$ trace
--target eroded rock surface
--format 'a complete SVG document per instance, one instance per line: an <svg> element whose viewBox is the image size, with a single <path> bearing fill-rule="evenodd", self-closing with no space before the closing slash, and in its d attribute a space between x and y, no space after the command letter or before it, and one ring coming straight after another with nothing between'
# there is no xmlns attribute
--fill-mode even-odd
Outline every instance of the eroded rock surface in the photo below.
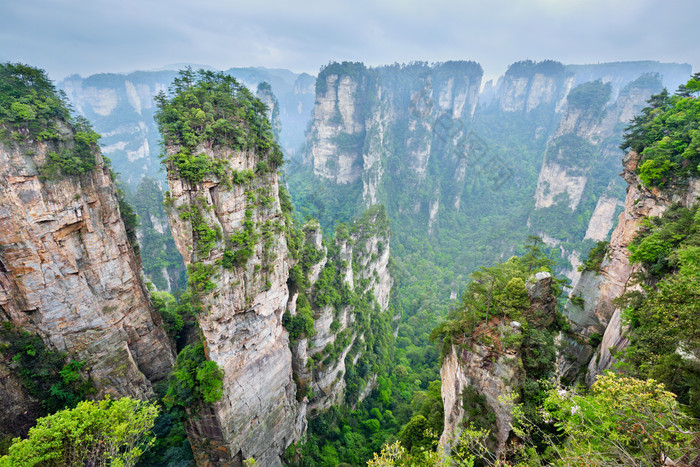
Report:
<svg viewBox="0 0 700 467"><path fill-rule="evenodd" d="M145 398L152 396L152 384L167 377L174 361L173 347L163 328L160 316L154 312L140 277L140 264L129 243L120 214L116 189L107 168L96 153L96 168L81 176L55 175L50 181L39 175L38 168L45 164L49 153L57 150L52 143L30 141L20 145L6 142L0 143L0 259L0 320L12 322L19 329L38 334L49 348L69 353L73 359L86 361L86 369L101 397L105 395ZM70 140L73 130L63 127L64 136Z"/></svg>
<svg viewBox="0 0 700 467"><path fill-rule="evenodd" d="M289 273L289 260L279 199L277 173L256 173L253 181L240 185L227 185L211 174L201 182L193 185L182 179L170 166L168 172L171 205L169 216L174 239L187 265L197 265L212 268L211 289L201 294L200 300L204 310L197 318L203 335L207 357L218 364L224 373L223 384L224 394L206 418L208 425L217 425L219 444L228 450L229 460L254 458L262 465L280 465L280 455L289 444L301 436L296 427L297 407L288 337L281 321L289 296L287 281ZM245 230L245 222L251 222L255 240L251 256L245 263L226 268L220 266L228 238ZM255 152L241 152L223 148L200 148L210 158L228 161L227 170L254 170L261 159ZM193 219L179 213L196 211L209 228L220 232L210 252L203 254L195 240L197 235ZM189 434L200 447L206 446L198 434L207 432L195 419ZM207 450L210 455L219 459L216 449ZM268 201L259 204L253 194Z"/></svg>

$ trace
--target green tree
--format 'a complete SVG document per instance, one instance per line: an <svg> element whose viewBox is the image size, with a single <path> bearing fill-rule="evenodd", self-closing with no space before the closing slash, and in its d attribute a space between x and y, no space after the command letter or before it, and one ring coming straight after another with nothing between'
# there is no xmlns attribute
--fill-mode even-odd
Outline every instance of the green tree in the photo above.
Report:
<svg viewBox="0 0 700 467"><path fill-rule="evenodd" d="M700 161L700 101L693 96L699 85L696 75L674 95L670 97L666 90L652 97L649 101L650 106L642 110L641 114L634 118L631 125L627 128L621 148L625 150L629 149L641 155L637 171L644 185L662 187L671 181L675 181L698 174Z"/></svg>
<svg viewBox="0 0 700 467"><path fill-rule="evenodd" d="M52 415L39 419L36 426L30 429L27 439L15 439L9 449L9 455L0 458L0 466L31 466L36 465L81 467L86 465L101 466L133 466L140 456L153 442L151 431L159 410L154 404L125 397L117 400L86 401L80 403L73 409L62 410Z"/></svg>
<svg viewBox="0 0 700 467"><path fill-rule="evenodd" d="M545 410L568 437L559 452L559 465L569 466L614 465L626 466L663 465L665 459L678 460L683 456L693 452L693 420L685 414L677 402L674 394L665 390L664 386L653 380L640 380L609 373L600 377L593 385L589 394L583 395L560 390L551 391L544 405Z"/></svg>
<svg viewBox="0 0 700 467"><path fill-rule="evenodd" d="M163 399L167 408L175 406L189 407L201 402L212 403L220 399L223 393L223 372L215 362L207 360L202 342L198 341L187 346L178 354L175 366L169 377L167 393Z"/></svg>

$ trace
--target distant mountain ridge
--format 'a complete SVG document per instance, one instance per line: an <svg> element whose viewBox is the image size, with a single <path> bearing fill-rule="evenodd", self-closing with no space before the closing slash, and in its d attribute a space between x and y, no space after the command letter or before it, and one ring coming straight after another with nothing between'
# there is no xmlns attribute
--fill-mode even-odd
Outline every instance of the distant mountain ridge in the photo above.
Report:
<svg viewBox="0 0 700 467"><path fill-rule="evenodd" d="M161 91L165 91L176 75L178 69L176 64L172 69L156 71L135 71L127 74L111 73L95 74L84 78L78 75L72 75L57 83L57 87L65 92L78 113L92 122L97 132L101 134L104 154L111 158L115 169L126 183L135 188L144 175L164 180L158 157L159 151L159 137L153 117L156 108L152 98ZM227 69L225 73L232 75L247 87L254 91L261 82L268 82L280 105L280 117L282 125L280 140L287 154L292 155L303 142L303 133L312 110L315 78L305 73L298 74L288 70L252 67Z"/></svg>

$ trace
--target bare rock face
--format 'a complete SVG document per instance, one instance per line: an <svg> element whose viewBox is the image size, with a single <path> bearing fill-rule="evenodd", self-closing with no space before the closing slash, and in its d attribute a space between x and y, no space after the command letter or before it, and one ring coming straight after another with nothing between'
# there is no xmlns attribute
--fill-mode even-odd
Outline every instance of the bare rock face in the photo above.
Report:
<svg viewBox="0 0 700 467"><path fill-rule="evenodd" d="M496 451L500 452L504 448L510 434L512 418L511 404L506 396L518 394L525 378L520 348L508 348L499 344L487 345L473 343L467 348L453 345L443 361L441 369L442 393L444 408L444 429L439 443L448 449L459 435L464 425L469 420L464 420L463 393L466 387L470 387L478 394L483 396L488 407L496 416L496 426L493 431L496 439ZM552 293L552 279L549 273L539 272L525 284L531 304L525 315L537 320L538 326L547 327L555 317L556 299ZM509 322L499 322L494 318L493 322L500 338L522 334L521 324L515 321Z"/></svg>
<svg viewBox="0 0 700 467"><path fill-rule="evenodd" d="M587 182L587 177L575 171L553 162L544 164L540 172L535 197L535 207L538 209L550 207L554 204L558 195L563 194L568 195L570 209L575 210L579 203Z"/></svg>
<svg viewBox="0 0 700 467"><path fill-rule="evenodd" d="M315 174L325 178L333 179L338 184L350 183L358 180L362 173L361 160L362 162L361 145L365 131L363 102L359 96L366 94L365 83L361 76L358 77L332 73L318 78L325 84L325 92L317 93L313 117L311 157Z"/></svg>
<svg viewBox="0 0 700 467"><path fill-rule="evenodd" d="M571 212L572 219L580 215L589 216L587 228L583 236L577 235L576 242L588 239L603 241L607 239L614 224L615 217L623 203L622 185L618 179L620 151L616 144L631 115L638 113L646 104L651 95L662 89L662 83L658 76L642 75L619 90L614 83L602 81L590 81L573 88L565 99L561 119L553 136L549 141L539 174L535 196L535 210L556 209L566 206ZM578 251L566 250L562 245L560 254L572 264L579 262ZM534 227L543 238L549 228L541 221ZM563 235L552 230L557 242L570 242L572 238L558 238ZM577 275L572 272L566 275L574 279ZM594 209L590 199L597 200Z"/></svg>
<svg viewBox="0 0 700 467"><path fill-rule="evenodd" d="M610 196L603 194L599 199L590 220L584 239L592 239L598 241L604 241L613 226L615 210L621 204L619 200Z"/></svg>
<svg viewBox="0 0 700 467"><path fill-rule="evenodd" d="M51 180L43 180L36 169L46 163L49 152L57 150L49 143L27 141L23 146L5 142L0 144L0 228L0 320L9 321L21 329L38 334L50 348L66 352L74 359L85 360L88 372L98 390L98 397L108 394L144 398L152 395L152 383L162 380L168 375L174 361L173 347L162 326L160 316L155 313L140 278L140 265L129 244L120 214L116 188L99 154L95 154L97 163L94 169L82 176L57 176ZM64 128L65 137L71 137L70 129Z"/></svg>
<svg viewBox="0 0 700 467"><path fill-rule="evenodd" d="M535 196L537 209L551 206L557 194L568 192L570 207L574 211L580 201L590 169L597 164L613 164L616 168L619 163L619 148L607 140L620 133L622 125L626 125L632 116L641 110L653 93L661 90L661 81L642 77L628 84L620 93L616 100L608 102L601 101L599 108L595 106L582 106L574 100L566 105L553 139L549 144L538 182L537 191ZM587 142L595 146L597 154L586 154L582 147ZM610 95L612 86L607 84L598 84L600 93ZM573 145L561 144L562 138L568 139L577 138L581 141ZM602 195L608 198L612 197L609 185ZM586 83L582 86L591 87L597 83ZM575 88L571 94L575 95L579 88Z"/></svg>
<svg viewBox="0 0 700 467"><path fill-rule="evenodd" d="M256 173L254 179L242 185L227 185L211 174L198 184L192 185L179 177L172 167L167 167L171 206L169 215L174 238L186 264L211 269L211 287L199 295L204 311L197 316L208 359L217 363L224 373L222 399L214 404L213 409L206 408L207 417L194 418L189 434L200 457L214 463L220 462L236 464L252 456L262 465L280 465L280 455L289 444L300 436L296 429L297 406L288 337L281 320L289 298L287 283L289 267L283 217L280 208L276 173ZM219 265L224 256L225 240L247 229L254 240L251 256L245 262L226 268ZM260 159L256 153L199 147L198 151L210 158L228 161L227 170L254 170ZM218 233L209 253L203 253L195 240L197 235L196 227L203 222ZM208 445L206 441L209 432L216 433L217 446ZM198 212L196 216L179 215L184 212ZM206 426L201 425L199 420L206 421ZM167 151L178 151L177 146Z"/></svg>
<svg viewBox="0 0 700 467"><path fill-rule="evenodd" d="M631 276L639 267L630 264L628 246L636 234L644 217L661 215L672 203L680 203L687 207L693 205L700 194L700 181L694 178L687 186L677 187L662 191L655 189L649 190L642 185L635 172L639 159L638 155L631 153L624 158L623 177L628 183L624 212L620 214L618 224L612 234L606 256L601 265L600 272L584 271L575 285L570 295L583 299L582 303L577 300L567 302L564 313L571 323L571 330L580 337L579 341L563 338L564 349L559 360L559 377L566 381L574 381L588 364L587 383L591 384L599 373L611 367L614 360L610 353L611 346L621 350L627 345L619 311L612 301L623 294L630 283ZM593 333L602 334L602 344L591 360L595 350L585 343Z"/></svg>
<svg viewBox="0 0 700 467"><path fill-rule="evenodd" d="M275 95L273 94L271 86L267 82L263 82L258 85L256 96L267 106L267 117L270 122L272 132L276 140L279 141L280 133L282 127L280 113L280 105Z"/></svg>
<svg viewBox="0 0 700 467"><path fill-rule="evenodd" d="M316 100L311 128L307 136L307 161L313 165L315 174L339 184L352 183L361 180L363 184L363 198L367 206L377 204L379 187L385 174L386 155L397 152L386 137L395 131L407 132L404 148L399 151L409 172L420 180L424 179L430 158L436 144L440 145L455 136L455 129L463 130L466 122L470 121L476 108L482 73L478 65L466 62L448 62L432 66L420 65L382 67L371 69L355 63L332 64L321 72L318 79Z"/></svg>
<svg viewBox="0 0 700 467"><path fill-rule="evenodd" d="M499 106L502 111L509 112L529 112L542 105L556 106L558 112L562 103L573 84L573 76L565 71L565 67L561 63L549 61L536 63L536 62L525 61L512 64L503 77L499 99Z"/></svg>
<svg viewBox="0 0 700 467"><path fill-rule="evenodd" d="M499 354L492 348L475 344L470 350L453 347L444 360L441 368L442 394L445 412L444 430L440 441L442 445L449 447L462 430L464 419L464 412L462 394L465 388L470 386L485 397L486 403L496 416L496 424L495 433L499 451L504 447L510 433L512 417L511 406L498 397L516 391L525 378L519 351L507 351ZM520 332L519 327L515 324L505 326L504 332Z"/></svg>

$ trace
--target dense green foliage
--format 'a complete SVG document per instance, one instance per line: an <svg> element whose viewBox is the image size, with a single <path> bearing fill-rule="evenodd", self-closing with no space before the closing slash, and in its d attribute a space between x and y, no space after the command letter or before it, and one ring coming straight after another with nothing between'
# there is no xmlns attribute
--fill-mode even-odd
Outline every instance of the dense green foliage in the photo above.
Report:
<svg viewBox="0 0 700 467"><path fill-rule="evenodd" d="M381 135L368 130L362 152L371 145L380 157L383 176L377 191L378 201L385 205L392 227L392 275L395 281L392 303L401 316L395 346L394 365L407 373L400 389L391 391L392 398L398 396L400 410L390 409L403 426L409 421L418 408L404 405L439 378L439 353L429 338L431 331L448 312L452 303L451 296L458 296L467 283L468 274L505 256L527 253L522 243L528 232L528 219L532 210L532 189L536 183L548 139L537 136L553 131L558 121L552 109L542 106L527 113L503 113L495 105L478 109L471 124L467 118L447 121L430 112L438 106L436 102L415 103L415 98L445 85L455 74L447 72L449 67L469 67L469 71L455 75L476 81L481 75L481 69L464 63L428 65L423 62L360 71L340 64L328 70L327 74L355 74L367 85L357 102L360 115L379 105L391 105L392 119ZM329 232L340 223L349 222L363 207L363 182L336 185L313 175L312 167L289 167L286 176L299 217L317 217L325 231ZM467 135L471 131L489 147L482 161L469 159L463 138L455 146L447 143L442 133ZM579 229L566 238L582 238L597 199L584 197L584 208L573 215ZM432 149L425 173L420 176L411 166L410 154L427 146ZM390 89L391 102L381 103L373 93L372 80L380 81L383 88ZM552 225L553 215L546 213L532 224L534 229ZM570 227L572 214L568 211L557 222L564 229ZM454 179L467 158L466 179ZM430 210L433 203L438 205L438 214L429 226ZM459 79L455 79L453 92L462 92ZM317 92L324 92L326 84L319 78ZM463 202L457 206L454 201L458 196ZM494 182L507 179L505 186Z"/></svg>
<svg viewBox="0 0 700 467"><path fill-rule="evenodd" d="M56 126L59 121L70 121L70 112L64 95L58 92L43 70L21 64L3 63L0 67L0 120L5 127L18 135L13 137L21 141L26 136L43 140L58 138L59 131Z"/></svg>
<svg viewBox="0 0 700 467"><path fill-rule="evenodd" d="M314 336L314 318L320 310L331 306L335 314L349 306L355 316L351 329L341 330L338 322L331 324L331 331L338 333L335 342L314 355L311 369L321 370L334 364L351 341L353 334L365 337L355 340L345 359L345 403L325 413L311 415L307 439L289 449L288 460L291 465L336 465L341 462L353 465L361 465L388 440L399 436L403 426L410 422L411 427L405 437L412 438L422 434L414 427L428 425L435 434L442 432L443 413L437 364L437 353L427 339L435 317L422 322L418 319L400 327L398 343L394 344L392 318L397 313L392 304L385 313L379 309L371 293L364 292L370 282L361 275L362 264L377 258L370 257L367 248L378 238L377 251L383 255L389 230L387 213L382 206L372 206L360 218L348 224L337 224L334 239L324 239L328 260L314 285L309 286L308 275L312 267L323 259L323 252L306 241L296 254L300 261L290 272L289 284L291 292L300 291L296 315L286 314L283 321L289 332L291 341ZM346 263L339 256L341 243L353 250L354 291L344 283ZM308 239L317 234L321 228L316 221L310 221L302 228ZM361 404L357 404L358 396L374 380L375 389ZM297 380L297 397L305 396L312 400L315 396ZM411 344L415 332L432 351L427 351ZM427 443L418 439L416 449ZM411 422L413 415L419 418Z"/></svg>
<svg viewBox="0 0 700 467"><path fill-rule="evenodd" d="M531 305L525 283L538 271L552 272L553 262L542 252L540 238L530 236L526 244L528 253L520 257L512 257L507 261L475 272L462 295L462 302L433 332L433 336L441 343L443 355L454 346L471 349L476 345L513 352L519 356L526 376L521 387L512 387L525 412L530 415L536 414L539 406L550 386L549 382L554 374L556 355L554 339L562 328L563 319L557 311L540 309ZM488 433L493 433L495 418L491 408L485 402L484 396L475 389L470 387L462 393L465 414L464 427L473 430L482 430L487 434L479 441L490 450L495 449L495 439ZM503 332L500 323L517 321L521 326L508 332ZM563 280L553 279L553 295L561 294ZM481 460L474 465L484 465Z"/></svg>
<svg viewBox="0 0 700 467"><path fill-rule="evenodd" d="M204 363L200 332L197 326L196 315L199 311L199 303L190 292L183 293L178 299L166 291L154 291L152 285L148 284L154 309L162 315L165 328L182 356L169 376L168 381L161 381L153 387L158 401L164 406L155 421L153 432L155 438L152 446L139 460L138 465L147 466L177 465L182 467L194 465L193 456L185 430L185 426L195 406L185 406L182 398L195 402L204 400L202 392L207 391L210 396L216 395L220 382L220 374L211 363ZM203 364L209 367L201 374L196 370ZM198 336L196 341L188 345L188 341L194 334Z"/></svg>
<svg viewBox="0 0 700 467"><path fill-rule="evenodd" d="M362 465L387 442L399 437L412 445L410 451L417 453L429 445L429 450L434 450L437 439L442 430L443 415L439 381L432 382L428 391L417 391L409 401L405 399L406 394L399 391L397 384L406 383L406 375L399 370L394 372L389 378L379 376L377 390L356 409L335 407L310 421L308 434L306 442L300 445L294 445L288 450L286 458L289 465L296 466L316 465L321 466L335 466L341 463L353 465ZM422 428L426 428L433 434L427 438ZM408 418L415 412L414 418ZM407 426L400 432L403 425Z"/></svg>
<svg viewBox="0 0 700 467"><path fill-rule="evenodd" d="M648 220L630 246L630 261L641 263L643 270L637 277L643 290L626 293L621 302L628 306L622 315L630 327L629 335L630 345L621 355L623 361L621 369L637 377L653 378L664 383L668 389L678 395L679 402L689 406L694 417L700 418L700 365L697 359L700 346L700 233L700 211L696 205L691 209L675 206L667 210L662 217Z"/></svg>
<svg viewBox="0 0 700 467"><path fill-rule="evenodd" d="M151 301L155 309L161 315L166 330L169 336L176 341L184 326L184 321L179 308L178 303L174 296L167 292L152 290L153 286L149 286L150 291Z"/></svg>
<svg viewBox="0 0 700 467"><path fill-rule="evenodd" d="M552 60L546 60L539 62L535 62L531 60L525 60L516 62L510 65L506 72L506 76L519 77L531 77L535 74L538 73L557 76L558 75L564 75L566 71L565 67L560 62Z"/></svg>
<svg viewBox="0 0 700 467"><path fill-rule="evenodd" d="M92 383L82 372L85 365L85 361L69 360L66 354L48 348L38 335L17 329L6 321L0 330L0 355L14 363L13 371L17 373L23 385L27 392L38 399L41 403L44 414L49 414L66 407L71 408L94 391Z"/></svg>
<svg viewBox="0 0 700 467"><path fill-rule="evenodd" d="M223 393L222 383L223 372L215 362L207 360L205 356L203 344L199 341L183 348L178 355L175 366L169 377L168 390L163 400L167 408L177 405L184 407L194 407L200 403L213 403L220 399Z"/></svg>
<svg viewBox="0 0 700 467"><path fill-rule="evenodd" d="M164 160L172 164L182 178L193 184L201 182L206 174L213 174L221 181L228 181L226 161L210 158L205 151L216 147L224 147L239 151L255 151L262 160L258 167L259 172L274 172L283 162L282 153L272 133L266 115L266 106L233 78L225 74L202 70L196 73L189 69L181 71L169 89L170 97L161 92L155 99L159 109L155 117L166 147L176 147L176 153L163 155Z"/></svg>
<svg viewBox="0 0 700 467"><path fill-rule="evenodd" d="M483 267L471 275L471 281L462 294L461 305L450 313L445 321L433 331L433 337L440 341L445 353L450 345L457 344L468 347L485 339L487 344L491 342L488 329L496 325L490 322L494 318L521 321L526 327L529 320L553 321L553 317L527 316L526 312L530 304L525 284L538 270L552 273L553 262L543 252L539 246L541 239L531 236L526 245L530 253L519 257L512 257L508 261L489 267ZM554 281L557 296L561 291L561 281Z"/></svg>
<svg viewBox="0 0 700 467"><path fill-rule="evenodd" d="M96 163L95 153L99 151L97 144L100 136L92 130L90 125L86 120L78 118L74 124L75 131L73 144L58 145L55 151L49 152L47 162L40 169L40 173L43 178L49 179L53 179L61 174L72 175L81 175L90 172L94 167Z"/></svg>
<svg viewBox="0 0 700 467"><path fill-rule="evenodd" d="M649 106L633 119L631 125L627 128L621 148L633 150L641 156L638 167L638 174L643 183L648 186L665 186L671 181L681 181L689 176L696 175L700 172L700 101L696 96L700 89L700 74L696 74L672 96L665 90L650 99Z"/></svg>
<svg viewBox="0 0 700 467"><path fill-rule="evenodd" d="M6 467L44 465L77 466L87 465L96 466L133 466L141 455L153 442L151 431L159 408L154 404L125 397L117 400L85 401L78 404L75 408L63 410L38 420L36 426L30 429L27 440L15 439L8 455L0 458L0 466Z"/></svg>
<svg viewBox="0 0 700 467"><path fill-rule="evenodd" d="M640 380L609 373L598 378L588 393L580 394L573 390L551 390L543 402L540 414L547 425L557 428L557 436L546 436L548 448L544 453L537 454L535 450L526 448L533 442L533 435L540 437L542 433L523 412L516 410L514 415L518 421L515 432L523 443L515 456L519 461L518 466L533 466L555 465L565 467L581 467L594 465L647 466L660 465L661 459L669 459L681 465L689 465L697 451L693 444L693 420L683 412L674 395L654 380Z"/></svg>
<svg viewBox="0 0 700 467"><path fill-rule="evenodd" d="M88 121L80 117L72 118L69 106L63 93L58 92L43 70L38 69L21 64L0 63L0 137L4 139L9 138L19 143L31 140L45 141L49 144L48 157L45 165L39 168L42 176L49 179L64 175L82 175L92 170L96 163L95 155L99 150L97 144L100 136L93 131Z"/></svg>
<svg viewBox="0 0 700 467"><path fill-rule="evenodd" d="M475 428L465 428L455 441L450 453L411 452L406 449L404 440L384 447L367 465L379 467L432 467L454 465L469 467L484 465L491 467L524 467L655 466L667 459L677 465L690 466L697 450L693 443L694 434L693 420L683 413L673 394L665 390L664 386L653 380L642 381L609 373L599 378L588 392L582 393L572 390L554 389L547 391L539 410L540 422L536 423L518 406L514 407L515 424L514 431L516 437L498 457L488 444L488 431ZM537 444L543 444L547 449L538 449ZM542 428L542 424L550 427L546 432Z"/></svg>
<svg viewBox="0 0 700 467"><path fill-rule="evenodd" d="M604 107L610 97L612 87L610 83L604 83L600 80L580 84L567 95L567 101L570 107L579 110L584 111L592 116L602 117Z"/></svg>

